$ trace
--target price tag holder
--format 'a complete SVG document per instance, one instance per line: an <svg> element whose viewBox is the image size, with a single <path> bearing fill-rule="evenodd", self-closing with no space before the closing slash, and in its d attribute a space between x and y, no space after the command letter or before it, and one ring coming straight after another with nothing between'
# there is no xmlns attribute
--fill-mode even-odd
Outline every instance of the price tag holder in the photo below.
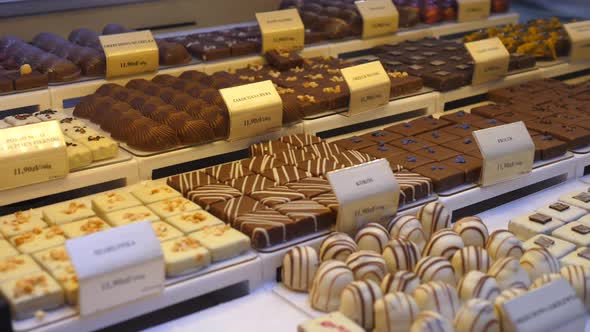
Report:
<svg viewBox="0 0 590 332"><path fill-rule="evenodd" d="M353 235L363 226L370 222L382 222L395 215L399 204L399 186L387 160L381 159L327 173L327 178L339 203L338 215L336 225L336 231L343 232Z"/></svg>
<svg viewBox="0 0 590 332"><path fill-rule="evenodd" d="M507 76L510 58L509 53L498 37L488 39L467 43L465 45L468 51L471 55L475 63L474 67L473 84L475 85L497 80Z"/></svg>
<svg viewBox="0 0 590 332"><path fill-rule="evenodd" d="M586 61L590 60L590 21L584 21L572 23L564 24L564 27L569 36L571 43L570 57L571 61Z"/></svg>
<svg viewBox="0 0 590 332"><path fill-rule="evenodd" d="M503 303L500 309L500 313L507 327L506 332L531 332L544 331L561 332L584 331L586 323L586 309L571 286L565 279L560 279L542 287L528 292L512 300Z"/></svg>
<svg viewBox="0 0 590 332"><path fill-rule="evenodd" d="M271 80L255 83L229 88L219 90L228 109L230 120L230 127L228 139L230 141L259 135L278 128L282 127L282 101Z"/></svg>
<svg viewBox="0 0 590 332"><path fill-rule="evenodd" d="M64 177L69 173L69 165L63 133L57 121L49 121L29 125L2 129L0 131L0 190L8 189L52 180Z"/></svg>
<svg viewBox="0 0 590 332"><path fill-rule="evenodd" d="M382 106L388 104L390 95L391 82L380 61L371 62L341 69L341 73L348 86L350 93L349 109L347 115L349 116L371 110Z"/></svg>
<svg viewBox="0 0 590 332"><path fill-rule="evenodd" d="M126 303L145 297L159 294L163 291L165 278L165 266L160 243L154 232L150 222L144 221L123 226L67 241L65 245L77 275L79 286L79 299L80 315L87 316Z"/></svg>
<svg viewBox="0 0 590 332"><path fill-rule="evenodd" d="M277 49L300 50L304 48L304 26L297 9L286 9L277 11L256 13L256 17L262 34L262 53L272 50Z"/></svg>
<svg viewBox="0 0 590 332"><path fill-rule="evenodd" d="M152 33L148 30L118 34L98 36L105 53L106 59L106 78L112 78L157 71L159 67L159 54L158 47L153 37Z"/></svg>
<svg viewBox="0 0 590 332"><path fill-rule="evenodd" d="M389 0L369 0L367 1L357 1L355 2L363 21L363 25L362 38L365 39L394 33L398 30L399 24L399 14L393 2Z"/></svg>
<svg viewBox="0 0 590 332"><path fill-rule="evenodd" d="M491 8L491 0L457 0L458 6L458 13L457 18L458 22L463 22L479 20L488 18L490 16Z"/></svg>
<svg viewBox="0 0 590 332"><path fill-rule="evenodd" d="M510 180L531 172L533 164L535 147L530 135L522 121L513 123L476 131L473 134L483 156L483 163L481 181L483 187Z"/></svg>

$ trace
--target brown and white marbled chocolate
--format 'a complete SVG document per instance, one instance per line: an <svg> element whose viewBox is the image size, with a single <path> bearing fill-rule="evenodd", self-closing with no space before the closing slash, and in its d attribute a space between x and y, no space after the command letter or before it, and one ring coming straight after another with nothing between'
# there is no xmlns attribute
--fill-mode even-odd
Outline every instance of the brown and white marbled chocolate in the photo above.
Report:
<svg viewBox="0 0 590 332"><path fill-rule="evenodd" d="M284 136L279 139L282 142L290 144L292 146L299 148L310 145L322 143L322 139L314 135L306 134L296 134L294 135Z"/></svg>
<svg viewBox="0 0 590 332"><path fill-rule="evenodd" d="M392 239L385 247L382 254L387 265L387 269L389 273L395 273L398 271L413 271L418 261L420 260L421 256L420 252L414 243L401 239Z"/></svg>
<svg viewBox="0 0 590 332"><path fill-rule="evenodd" d="M286 165L270 169L269 169L261 174L274 181L279 185L283 185L292 182L298 181L312 175L308 172L304 171L294 166Z"/></svg>
<svg viewBox="0 0 590 332"><path fill-rule="evenodd" d="M528 289L531 283L530 277L527 272L520 264L518 259L509 256L497 260L489 269L488 273L491 277L495 278L500 288L503 290L514 288Z"/></svg>
<svg viewBox="0 0 590 332"><path fill-rule="evenodd" d="M200 205L203 209L208 210L212 204L229 200L235 197L238 197L242 195L240 191L228 185L220 184L213 184L199 187L194 190L189 191L187 194L187 198Z"/></svg>
<svg viewBox="0 0 590 332"><path fill-rule="evenodd" d="M498 260L505 257L513 257L519 259L523 255L524 251L522 241L517 238L513 233L507 230L497 230L492 233L488 238L485 247L493 261Z"/></svg>
<svg viewBox="0 0 590 332"><path fill-rule="evenodd" d="M469 271L459 282L457 288L458 293L461 300L466 301L472 298L477 298L487 300L493 302L500 293L501 291L495 279L479 271Z"/></svg>
<svg viewBox="0 0 590 332"><path fill-rule="evenodd" d="M568 265L570 266L565 266L560 269L560 273L570 284L574 289L577 295L588 310L590 310L590 271L586 268L579 265Z"/></svg>
<svg viewBox="0 0 590 332"><path fill-rule="evenodd" d="M389 273L385 275L381 283L381 289L384 294L390 293L401 292L408 294L413 294L415 288L420 285L420 280L417 275L412 272L408 271L398 271L393 274Z"/></svg>
<svg viewBox="0 0 590 332"><path fill-rule="evenodd" d="M299 192L303 194L308 198L312 198L319 195L323 193L331 192L332 190L330 183L326 180L322 178L316 177L308 177L301 180L295 182L287 183L286 186L291 189Z"/></svg>
<svg viewBox="0 0 590 332"><path fill-rule="evenodd" d="M250 175L227 181L226 183L233 187L237 189L241 192L245 194L249 194L254 191L264 190L268 188L272 187L276 185L273 181L261 175L257 174Z"/></svg>
<svg viewBox="0 0 590 332"><path fill-rule="evenodd" d="M241 165L246 168L253 172L257 173L261 173L269 169L282 166L284 163L278 159L275 158L271 155L257 155L259 156L254 156L250 158L244 159L240 161Z"/></svg>
<svg viewBox="0 0 590 332"><path fill-rule="evenodd" d="M319 261L317 253L314 249L308 246L298 246L291 249L283 258L282 279L283 284L288 288L295 291L306 292L311 288L312 282L319 265Z"/></svg>
<svg viewBox="0 0 590 332"><path fill-rule="evenodd" d="M192 172L184 173L168 177L166 182L170 186L180 192L184 195L189 191L201 186L206 185L215 184L219 182L214 178L202 171L194 171Z"/></svg>
<svg viewBox="0 0 590 332"><path fill-rule="evenodd" d="M491 261L486 250L480 247L468 246L458 251L453 255L451 262L455 271L457 278L461 278L464 275L470 271L474 270L479 271L486 273L490 267Z"/></svg>
<svg viewBox="0 0 590 332"><path fill-rule="evenodd" d="M384 294L383 298L376 301L374 305L375 323L373 332L407 332L412 324L418 315L420 309L411 295L399 292L393 292L395 293Z"/></svg>
<svg viewBox="0 0 590 332"><path fill-rule="evenodd" d="M346 286L342 292L339 311L365 329L371 331L374 326L374 303L383 297L383 295L377 283L371 280L365 280L363 281L355 281Z"/></svg>
<svg viewBox="0 0 590 332"><path fill-rule="evenodd" d="M250 156L255 156L267 154L270 155L275 154L281 151L291 149L291 145L287 143L279 141L269 141L265 142L262 142L254 144L250 146Z"/></svg>
<svg viewBox="0 0 590 332"><path fill-rule="evenodd" d="M480 218L476 216L468 216L470 217L465 217L459 220L454 224L452 229L462 238L465 245L468 246L484 247L487 239L489 235L488 230L486 226Z"/></svg>
<svg viewBox="0 0 590 332"><path fill-rule="evenodd" d="M312 285L309 297L312 308L324 312L330 312L338 310L340 303L340 296L345 287L349 284L354 281L353 272L347 265L342 262L334 260L330 260L322 263L316 272Z"/></svg>
<svg viewBox="0 0 590 332"><path fill-rule="evenodd" d="M409 215L394 217L388 224L387 228L389 232L392 239L399 238L413 242L421 252L422 252L428 240L422 226L420 220L413 216Z"/></svg>
<svg viewBox="0 0 590 332"><path fill-rule="evenodd" d="M528 273L531 280L535 280L544 274L558 273L560 268L560 264L558 260L547 250L543 248L532 248L525 251L519 261L521 265Z"/></svg>
<svg viewBox="0 0 590 332"><path fill-rule="evenodd" d="M357 252L359 249L357 245L352 238L348 235L344 233L334 232L327 237L323 240L320 246L319 256L321 261L326 261L332 259L344 262L353 253Z"/></svg>
<svg viewBox="0 0 590 332"><path fill-rule="evenodd" d="M259 201L265 205L271 207L282 204L290 202L295 200L306 199L305 195L294 190L292 190L285 186L274 186L260 190L256 190L252 191L249 195L253 198Z"/></svg>
<svg viewBox="0 0 590 332"><path fill-rule="evenodd" d="M449 260L452 258L456 251L461 250L464 246L462 238L456 233L449 229L443 229L438 231L433 234L428 242L425 247L422 254L424 256L439 256Z"/></svg>
<svg viewBox="0 0 590 332"><path fill-rule="evenodd" d="M440 314L448 320L453 320L459 309L461 304L457 291L453 286L439 281L433 281L418 286L414 292L414 298L421 311L434 311Z"/></svg>
<svg viewBox="0 0 590 332"><path fill-rule="evenodd" d="M470 299L464 303L454 319L453 324L456 332L500 332L500 324L496 316L493 304L488 301L480 299Z"/></svg>
<svg viewBox="0 0 590 332"><path fill-rule="evenodd" d="M454 332L454 329L452 325L450 320L443 317L443 316L436 312L428 310L420 312L411 327L409 332Z"/></svg>
<svg viewBox="0 0 590 332"><path fill-rule="evenodd" d="M442 257L438 257L426 256L419 260L415 268L414 272L420 279L424 283L434 281L440 281L455 286L457 282L454 270L450 262Z"/></svg>
<svg viewBox="0 0 590 332"><path fill-rule="evenodd" d="M238 162L232 162L224 164L207 167L204 171L218 180L224 182L229 180L234 179L253 174L251 171L244 167Z"/></svg>
<svg viewBox="0 0 590 332"><path fill-rule="evenodd" d="M375 223L369 223L359 230L355 237L355 241L357 244L360 250L366 250L375 252L380 254L388 243L390 239L389 233L387 231L382 225Z"/></svg>
<svg viewBox="0 0 590 332"><path fill-rule="evenodd" d="M451 219L451 213L441 202L435 201L422 206L418 212L417 217L421 222L425 233L427 238L429 238L436 232L443 229L449 228Z"/></svg>
<svg viewBox="0 0 590 332"><path fill-rule="evenodd" d="M373 280L379 284L387 272L386 269L385 261L381 255L370 251L359 251L352 254L347 258L346 263L353 272L355 280Z"/></svg>

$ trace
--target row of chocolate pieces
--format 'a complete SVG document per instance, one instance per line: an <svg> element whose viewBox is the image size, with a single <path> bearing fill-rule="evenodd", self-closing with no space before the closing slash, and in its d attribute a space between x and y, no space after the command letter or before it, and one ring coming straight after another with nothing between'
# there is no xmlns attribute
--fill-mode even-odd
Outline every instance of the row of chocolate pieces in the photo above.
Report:
<svg viewBox="0 0 590 332"><path fill-rule="evenodd" d="M118 144L110 139L95 131L87 127L85 123L62 112L48 109L39 112L18 114L6 117L0 121L0 130L5 128L23 126L40 122L58 120L65 138L66 148L69 166L70 171L71 170L90 165L93 161L97 161L114 158L118 155Z"/></svg>
<svg viewBox="0 0 590 332"><path fill-rule="evenodd" d="M568 85L559 81L550 79L542 79L488 92L488 98L496 104L482 106L471 109L471 114L507 123L521 121L525 123L535 143L548 147L543 151L535 151L541 153L541 159L549 159L561 154L565 148L573 150L587 146L590 142L590 109L587 104L590 99L590 83L586 82L575 85ZM567 147L562 146L564 141ZM543 156L544 151L547 155Z"/></svg>
<svg viewBox="0 0 590 332"><path fill-rule="evenodd" d="M167 179L168 184L215 215L251 237L253 246L259 249L283 243L290 240L329 229L334 224L338 210L338 202L329 183L325 178L325 172L370 161L371 157L367 155L345 151L314 136L300 134L284 137L277 141L256 144L251 147L251 157L246 159L173 176ZM426 178L414 173L399 172L396 176L401 188L400 206L428 196L432 193L430 181Z"/></svg>
<svg viewBox="0 0 590 332"><path fill-rule="evenodd" d="M105 192L93 196L0 217L0 232L7 240L0 239L0 292L9 303L14 320L26 319L35 315L42 320L41 310L50 310L65 304L75 306L78 302L78 279L63 243L68 239L77 238L136 222L149 221L162 246L167 278L189 274L208 266L240 255L250 248L249 239L202 209L196 204L181 197L179 193L166 185L146 184L129 191L121 190Z"/></svg>
<svg viewBox="0 0 590 332"><path fill-rule="evenodd" d="M507 228L524 242L525 249L542 247L546 249L557 258L561 259L563 263L583 265L590 269L590 264L586 250L590 245L590 192L576 191L560 196L556 201L538 208L533 212L511 219Z"/></svg>
<svg viewBox="0 0 590 332"><path fill-rule="evenodd" d="M373 54L383 63L384 67L390 71L404 72L423 79L424 85L440 91L447 91L471 84L473 75L474 65L473 59L462 42L428 37L420 40L409 40L393 45L383 45L372 50ZM512 53L510 56L509 71L531 68L535 66L535 59L531 56L519 53Z"/></svg>
<svg viewBox="0 0 590 332"><path fill-rule="evenodd" d="M298 292L309 292L309 302L312 308L324 312L338 311L365 330L388 331L394 328L400 331L423 331L413 327L424 324L423 319L433 320L449 328L441 331L484 331L492 325L499 329L505 322L501 313L501 304L557 279L564 278L570 283L586 307L590 307L587 282L588 271L584 266L564 264L563 268L557 259L544 248L524 249L521 241L509 231L499 230L488 235L487 226L477 217L465 217L450 227L450 214L439 202L426 204L415 216L399 216L389 222L387 228L377 224L369 224L359 230L354 239L343 233L332 233L321 243L319 253L310 247L295 247L286 254L283 261L282 282L289 289Z"/></svg>
<svg viewBox="0 0 590 332"><path fill-rule="evenodd" d="M20 91L44 87L48 86L48 79L47 75L33 70L30 65L26 64L19 66L15 64L8 66L3 66L0 62L0 93L4 93L16 91Z"/></svg>
<svg viewBox="0 0 590 332"><path fill-rule="evenodd" d="M512 24L504 26L493 27L475 32L464 37L464 42L470 42L489 38L498 37L510 53L514 53L527 54L541 60L555 60L559 57L569 55L570 43L569 37L558 18L551 18L549 19L538 19L530 21L525 24Z"/></svg>

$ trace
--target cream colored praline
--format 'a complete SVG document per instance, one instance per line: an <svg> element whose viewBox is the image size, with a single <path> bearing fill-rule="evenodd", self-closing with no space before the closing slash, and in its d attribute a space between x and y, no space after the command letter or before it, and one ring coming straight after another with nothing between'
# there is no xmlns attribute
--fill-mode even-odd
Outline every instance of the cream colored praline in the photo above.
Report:
<svg viewBox="0 0 590 332"><path fill-rule="evenodd" d="M521 288L511 288L505 290L501 292L499 296L497 296L494 302L494 308L499 321L501 325L501 331L508 331L508 319L505 317L506 315L503 309L503 304L506 302L516 298L524 294L529 290Z"/></svg>
<svg viewBox="0 0 590 332"><path fill-rule="evenodd" d="M348 257L351 254L359 250L358 246L350 236L344 233L334 232L327 237L323 240L320 246L319 257L321 262L333 259L344 262Z"/></svg>
<svg viewBox="0 0 590 332"><path fill-rule="evenodd" d="M291 249L283 258L282 279L283 284L288 288L295 291L306 292L310 289L315 274L319 265L319 259L316 251L312 247L306 246L298 246Z"/></svg>
<svg viewBox="0 0 590 332"><path fill-rule="evenodd" d="M355 242L357 243L359 250L366 250L375 252L381 254L384 248L390 239L389 233L387 231L382 225L375 223L370 223L358 231L355 237Z"/></svg>
<svg viewBox="0 0 590 332"><path fill-rule="evenodd" d="M420 311L417 304L412 296L401 292L396 292L392 293L386 294L382 298L376 301L374 305L375 321L375 328L372 332L405 332L409 330Z"/></svg>
<svg viewBox="0 0 590 332"><path fill-rule="evenodd" d="M383 297L381 290L378 284L371 280L366 280L362 281L355 281L347 285L342 292L340 302L339 311L367 330L372 330L374 326L374 303Z"/></svg>
<svg viewBox="0 0 590 332"><path fill-rule="evenodd" d="M434 257L428 256L422 258L417 264L415 268L415 273L423 283L434 281L439 281L455 286L457 281L453 267L449 261L441 257Z"/></svg>
<svg viewBox="0 0 590 332"><path fill-rule="evenodd" d="M408 294L413 294L414 290L420 285L420 280L417 275L412 272L408 271L398 271L394 274L390 273L386 274L381 283L381 289L384 294L390 293L401 292Z"/></svg>
<svg viewBox="0 0 590 332"><path fill-rule="evenodd" d="M428 239L423 229L422 224L419 219L414 216L408 215L400 216L394 218L389 222L387 227L389 231L390 235L392 239L403 239L414 243L418 248L421 253L425 246Z"/></svg>
<svg viewBox="0 0 590 332"><path fill-rule="evenodd" d="M437 201L426 204L421 207L417 214L417 218L421 221L426 238L429 238L436 232L443 229L449 228L450 224L451 216L451 212L441 203Z"/></svg>
<svg viewBox="0 0 590 332"><path fill-rule="evenodd" d="M491 261L486 250L480 247L469 246L457 251L453 256L451 262L455 271L457 278L460 278L467 273L474 270L483 272L487 272L490 266Z"/></svg>
<svg viewBox="0 0 590 332"><path fill-rule="evenodd" d="M485 247L493 261L499 260L500 258L509 257L513 257L519 259L523 255L524 251L522 241L517 238L513 233L507 230L497 230L492 233L488 238Z"/></svg>
<svg viewBox="0 0 590 332"><path fill-rule="evenodd" d="M314 277L311 290L309 296L311 307L322 312L330 312L338 310L340 303L340 296L345 287L354 280L353 272L345 263L335 260L329 260L322 263L318 269Z"/></svg>
<svg viewBox="0 0 590 332"><path fill-rule="evenodd" d="M380 254L370 251L361 250L361 251L352 254L346 259L346 264L353 272L355 280L373 280L379 284L387 272L387 270L384 258Z"/></svg>
<svg viewBox="0 0 590 332"><path fill-rule="evenodd" d="M528 289L531 283L530 277L525 269L520 265L519 260L513 257L505 257L496 261L491 267L488 272L491 277L495 278L499 286L503 290L514 288Z"/></svg>
<svg viewBox="0 0 590 332"><path fill-rule="evenodd" d="M464 303L454 319L453 324L456 332L471 332L475 331L490 332L496 332L500 331L500 324L496 316L493 304L488 301L480 299L470 299Z"/></svg>
<svg viewBox="0 0 590 332"><path fill-rule="evenodd" d="M460 298L464 301L474 298L484 299L493 302L500 293L500 289L495 279L479 271L469 271L458 283L457 289Z"/></svg>
<svg viewBox="0 0 590 332"><path fill-rule="evenodd" d="M414 292L414 298L418 306L423 312L428 310L437 312L447 319L449 320L453 320L460 307L461 303L456 289L452 285L437 281L425 283L417 287ZM432 299L438 299L435 301Z"/></svg>
<svg viewBox="0 0 590 332"><path fill-rule="evenodd" d="M557 273L559 272L560 264L559 262L550 252L543 248L532 248L525 251L525 252L519 261L521 265L528 273L531 280L534 280L540 277L544 274Z"/></svg>
<svg viewBox="0 0 590 332"><path fill-rule="evenodd" d="M465 217L459 220L454 224L452 229L463 239L465 246L469 246L484 247L486 242L489 235L488 230L486 226L480 218L476 216L468 216L470 217Z"/></svg>
<svg viewBox="0 0 590 332"><path fill-rule="evenodd" d="M426 245L422 254L424 256L439 256L449 260L452 258L456 251L460 250L465 247L463 241L459 235L449 229L444 229L436 232L432 235L430 239Z"/></svg>
<svg viewBox="0 0 590 332"><path fill-rule="evenodd" d="M392 239L385 247L382 255L385 260L387 267L388 273L394 273L398 271L412 271L421 257L420 251L414 243L401 239Z"/></svg>
<svg viewBox="0 0 590 332"><path fill-rule="evenodd" d="M445 318L437 312L431 311L422 311L417 317L410 329L410 332L454 332L451 321Z"/></svg>
<svg viewBox="0 0 590 332"><path fill-rule="evenodd" d="M577 265L571 265L569 266L565 266L560 269L560 273L570 284L574 289L577 295L588 310L590 310L590 270L581 266Z"/></svg>
<svg viewBox="0 0 590 332"><path fill-rule="evenodd" d="M533 290L539 288L540 288L553 282L559 280L564 279L562 275L559 273L551 273L549 274L545 274L539 277L535 280L534 280L529 289L529 290Z"/></svg>

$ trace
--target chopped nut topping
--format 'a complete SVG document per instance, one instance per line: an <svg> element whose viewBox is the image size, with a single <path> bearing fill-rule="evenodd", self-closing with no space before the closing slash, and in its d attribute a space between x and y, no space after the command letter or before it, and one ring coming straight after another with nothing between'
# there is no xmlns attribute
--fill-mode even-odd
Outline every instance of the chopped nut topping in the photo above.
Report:
<svg viewBox="0 0 590 332"><path fill-rule="evenodd" d="M277 78L282 74L278 71L270 70L268 73L269 76L276 78Z"/></svg>
<svg viewBox="0 0 590 332"><path fill-rule="evenodd" d="M330 81L335 82L343 82L344 80L345 79L341 76L334 76L330 78Z"/></svg>
<svg viewBox="0 0 590 332"><path fill-rule="evenodd" d="M310 74L303 76L306 78L314 80L321 79L323 79L324 78L322 74L320 73L316 74Z"/></svg>
<svg viewBox="0 0 590 332"><path fill-rule="evenodd" d="M45 260L50 259L54 261L69 261L69 257L66 250L62 248L59 248L55 249L50 249L49 254L44 256L43 259Z"/></svg>
<svg viewBox="0 0 590 332"><path fill-rule="evenodd" d="M181 198L177 198L175 199L170 199L163 202L164 207L163 208L165 211L172 212L179 210L180 211L186 211L188 207L191 203Z"/></svg>
<svg viewBox="0 0 590 332"><path fill-rule="evenodd" d="M167 225L163 224L158 224L154 229L155 232L157 237L160 238L165 238L167 235L168 229Z"/></svg>
<svg viewBox="0 0 590 332"><path fill-rule="evenodd" d="M323 92L328 93L341 93L341 90L340 85L336 85L335 87L328 87L323 89Z"/></svg>
<svg viewBox="0 0 590 332"><path fill-rule="evenodd" d="M112 192L108 193L106 195L108 198L106 203L113 204L117 202L120 202L125 200L123 196L118 193Z"/></svg>
<svg viewBox="0 0 590 332"><path fill-rule="evenodd" d="M90 234L98 232L104 229L105 225L103 221L99 219L91 219L87 221L87 222L80 226L80 230L86 234Z"/></svg>
<svg viewBox="0 0 590 332"><path fill-rule="evenodd" d="M182 252L201 247L201 245L198 241L188 237L175 241L173 246L171 250L173 251L171 252Z"/></svg>
<svg viewBox="0 0 590 332"><path fill-rule="evenodd" d="M230 225L229 224L225 224L225 225L205 227L202 231L207 235L211 236L215 236L219 237L222 236L231 229Z"/></svg>
<svg viewBox="0 0 590 332"><path fill-rule="evenodd" d="M18 268L24 264L25 264L25 261L21 258L17 258L11 257L13 258L8 258L2 261L0 261L0 272L6 272L17 269Z"/></svg>
<svg viewBox="0 0 590 332"><path fill-rule="evenodd" d="M46 289L48 285L46 276L42 275L38 275L36 276L28 277L16 281L13 290L13 296L16 300L22 296L29 295L33 293L37 287L45 288Z"/></svg>
<svg viewBox="0 0 590 332"><path fill-rule="evenodd" d="M173 190L167 187L159 187L151 190L150 194L153 195L161 193L159 192L169 193L173 193Z"/></svg>
<svg viewBox="0 0 590 332"><path fill-rule="evenodd" d="M298 95L297 98L299 101L313 103L317 103L317 101L314 96L306 95Z"/></svg>
<svg viewBox="0 0 590 332"><path fill-rule="evenodd" d="M315 82L311 81L312 82L305 82L301 85L305 88L315 88L319 86L319 84Z"/></svg>
<svg viewBox="0 0 590 332"><path fill-rule="evenodd" d="M129 212L123 215L122 218L129 221L136 221L144 219L152 215L148 212L133 213Z"/></svg>
<svg viewBox="0 0 590 332"><path fill-rule="evenodd" d="M182 220L190 222L194 224L197 224L207 220L207 218L204 214L199 212L196 212L194 213L180 216Z"/></svg>
<svg viewBox="0 0 590 332"><path fill-rule="evenodd" d="M61 212L68 215L75 214L78 210L86 208L86 204L82 203L71 202L66 210L64 210Z"/></svg>
<svg viewBox="0 0 590 332"><path fill-rule="evenodd" d="M298 79L297 76L290 76L285 79L287 81L296 81Z"/></svg>
<svg viewBox="0 0 590 332"><path fill-rule="evenodd" d="M402 72L396 71L394 72L389 72L388 75L393 78L401 78L408 77L408 73L406 72Z"/></svg>
<svg viewBox="0 0 590 332"><path fill-rule="evenodd" d="M340 73L340 69L327 69L327 72L330 74L338 74Z"/></svg>
<svg viewBox="0 0 590 332"><path fill-rule="evenodd" d="M291 72L300 73L298 72L303 72L304 70L304 69L298 66L294 68L291 68L290 70Z"/></svg>
<svg viewBox="0 0 590 332"><path fill-rule="evenodd" d="M282 95L290 93L294 93L295 91L296 90L289 88L285 88L279 87L278 86L277 91L280 95Z"/></svg>

